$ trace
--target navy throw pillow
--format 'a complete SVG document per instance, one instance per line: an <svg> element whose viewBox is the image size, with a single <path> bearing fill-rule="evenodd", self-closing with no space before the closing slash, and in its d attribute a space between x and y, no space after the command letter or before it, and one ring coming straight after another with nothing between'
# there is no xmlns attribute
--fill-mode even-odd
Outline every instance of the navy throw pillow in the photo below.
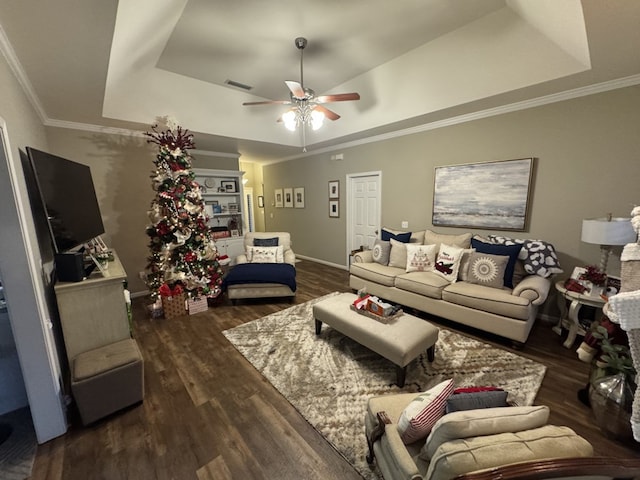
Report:
<svg viewBox="0 0 640 480"><path fill-rule="evenodd" d="M279 239L278 237L275 237L271 238L254 238L254 246L271 247L278 246L279 244Z"/></svg>
<svg viewBox="0 0 640 480"><path fill-rule="evenodd" d="M523 245L502 245L486 243L472 237L471 242L471 247L477 250L477 252L495 255L508 256L509 260L506 267L504 277L504 285L509 288L513 288L513 278L515 266L518 256Z"/></svg>
<svg viewBox="0 0 640 480"><path fill-rule="evenodd" d="M411 232L406 232L395 234L388 231L389 230L381 229L381 241L389 241L392 239L402 243L409 243L411 236Z"/></svg>

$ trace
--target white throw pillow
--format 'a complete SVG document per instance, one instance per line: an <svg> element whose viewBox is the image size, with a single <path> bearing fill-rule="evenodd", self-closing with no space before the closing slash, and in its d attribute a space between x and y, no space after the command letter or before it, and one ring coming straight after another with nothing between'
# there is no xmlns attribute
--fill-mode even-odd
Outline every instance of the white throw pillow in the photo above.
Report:
<svg viewBox="0 0 640 480"><path fill-rule="evenodd" d="M406 262L406 272L419 271L431 271L434 267L437 250L435 245L428 245L406 244L407 255Z"/></svg>
<svg viewBox="0 0 640 480"><path fill-rule="evenodd" d="M457 281L459 267L464 250L465 249L445 244L441 244L437 257L434 269L434 271L450 282L453 283Z"/></svg>
<svg viewBox="0 0 640 480"><path fill-rule="evenodd" d="M247 260L252 263L284 263L283 246L280 245L276 247L248 246L247 249Z"/></svg>
<svg viewBox="0 0 640 480"><path fill-rule="evenodd" d="M426 437L429 433L436 422L444 415L447 398L453 393L454 387L453 380L451 379L442 382L429 390L422 393L412 400L409 404L403 411L398 421L397 428L401 438L405 444L409 444Z"/></svg>

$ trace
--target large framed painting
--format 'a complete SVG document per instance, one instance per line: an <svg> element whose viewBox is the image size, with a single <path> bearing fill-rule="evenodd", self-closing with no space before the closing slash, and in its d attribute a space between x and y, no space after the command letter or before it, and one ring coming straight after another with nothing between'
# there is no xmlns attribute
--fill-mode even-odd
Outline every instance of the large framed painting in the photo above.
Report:
<svg viewBox="0 0 640 480"><path fill-rule="evenodd" d="M528 211L534 167L534 158L521 159L437 167L435 167L432 222L434 226L448 226L519 231L525 231L528 225Z"/></svg>

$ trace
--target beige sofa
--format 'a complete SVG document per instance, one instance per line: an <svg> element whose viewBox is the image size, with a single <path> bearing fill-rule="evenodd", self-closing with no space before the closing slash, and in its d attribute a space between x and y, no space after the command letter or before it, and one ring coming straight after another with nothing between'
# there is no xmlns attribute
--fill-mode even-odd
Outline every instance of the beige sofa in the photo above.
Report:
<svg viewBox="0 0 640 480"><path fill-rule="evenodd" d="M375 295L389 301L504 337L520 344L525 343L534 324L538 308L547 298L551 284L550 280L539 275L526 274L521 259L516 262L513 288L495 288L459 280L452 284L436 273L417 271L407 273L405 269L374 262L372 251L368 250L354 254L350 269L350 287L355 290L365 288L368 294ZM470 248L471 234L455 235L443 235L428 230L412 234L410 243L434 244L439 245L443 243L463 248Z"/></svg>
<svg viewBox="0 0 640 480"><path fill-rule="evenodd" d="M385 480L448 480L467 473L489 468L543 459L589 457L594 454L591 444L568 427L548 425L549 408L545 406L527 407L506 407L461 411L446 414L437 421L427 438L405 445L398 431L398 420L406 406L416 397L416 393L402 393L369 398L365 422L367 440L372 445L375 461ZM379 422L378 412L385 412L387 422Z"/></svg>

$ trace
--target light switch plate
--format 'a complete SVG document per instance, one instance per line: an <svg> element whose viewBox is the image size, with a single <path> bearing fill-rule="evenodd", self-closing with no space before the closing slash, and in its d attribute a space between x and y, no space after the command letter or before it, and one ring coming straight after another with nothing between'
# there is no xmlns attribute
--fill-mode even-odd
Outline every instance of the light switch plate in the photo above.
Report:
<svg viewBox="0 0 640 480"><path fill-rule="evenodd" d="M408 228L409 224L409 222L407 221L402 221L401 226L401 228Z"/></svg>

